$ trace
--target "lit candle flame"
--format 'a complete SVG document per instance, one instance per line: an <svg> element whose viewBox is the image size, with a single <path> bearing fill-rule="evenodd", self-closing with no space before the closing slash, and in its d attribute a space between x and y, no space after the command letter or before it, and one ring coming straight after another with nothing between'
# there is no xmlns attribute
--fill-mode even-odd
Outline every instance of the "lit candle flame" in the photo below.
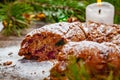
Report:
<svg viewBox="0 0 120 80"><path fill-rule="evenodd" d="M97 0L97 3L100 7L101 4L101 0Z"/></svg>

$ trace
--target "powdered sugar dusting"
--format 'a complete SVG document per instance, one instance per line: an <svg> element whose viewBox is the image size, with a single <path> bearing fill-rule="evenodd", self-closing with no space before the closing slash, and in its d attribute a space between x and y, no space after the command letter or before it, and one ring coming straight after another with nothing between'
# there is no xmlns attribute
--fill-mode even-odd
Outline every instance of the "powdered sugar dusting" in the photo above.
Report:
<svg viewBox="0 0 120 80"><path fill-rule="evenodd" d="M115 45L111 43L110 42L108 46L107 43L99 43L91 41L82 41L80 42L70 42L64 46L63 51L66 55L67 54L71 51L73 51L73 52L76 56L79 52L80 54L80 51L87 49L97 49L101 51L101 53L106 54L106 56L109 52L114 53L114 52L119 53L119 48ZM110 47L110 44L114 46L115 47ZM97 54L97 53L96 52L96 54Z"/></svg>
<svg viewBox="0 0 120 80"><path fill-rule="evenodd" d="M43 80L44 78L48 78L48 77L50 74L50 72L49 72L56 62L57 61L46 61L40 62L29 60L25 60L21 58L23 57L18 56L19 46L11 46L4 48L0 48L0 79L5 80ZM3 63L7 61L12 61L12 64L10 65L4 66Z"/></svg>
<svg viewBox="0 0 120 80"><path fill-rule="evenodd" d="M31 36L37 33L42 33L40 32L46 31L59 34L62 35L64 34L60 34L62 33L58 30L60 30L64 32L66 32L67 29L68 31L70 24L65 22L61 22L59 23L51 24L43 26L42 28L36 29L33 31L27 34L30 35L31 35ZM66 28L61 28L64 27ZM64 29L65 29L66 30L64 30Z"/></svg>
<svg viewBox="0 0 120 80"><path fill-rule="evenodd" d="M46 25L38 29L36 29L26 35L31 35L31 36L37 33L45 32L49 32L61 35L63 37L69 40L71 40L71 39L73 36L75 40L76 39L80 37L85 39L85 36L83 32L80 27L82 24L79 22L70 23L66 22L60 22L58 23Z"/></svg>
<svg viewBox="0 0 120 80"><path fill-rule="evenodd" d="M116 46L118 45L111 43L113 42L102 42L104 43L100 43L107 46L111 49L108 49L112 51L110 52L120 53L120 46Z"/></svg>

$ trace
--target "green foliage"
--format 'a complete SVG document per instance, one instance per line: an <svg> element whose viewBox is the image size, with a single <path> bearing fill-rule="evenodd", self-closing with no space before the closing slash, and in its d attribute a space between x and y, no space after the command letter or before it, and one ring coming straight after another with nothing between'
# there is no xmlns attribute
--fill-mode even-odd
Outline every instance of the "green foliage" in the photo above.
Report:
<svg viewBox="0 0 120 80"><path fill-rule="evenodd" d="M96 1L98 0L29 0L30 3L32 1L32 6L34 6L35 11L42 12L46 14L48 19L47 20L49 21L58 22L60 21L59 18L60 17L62 16L60 15L69 17L73 16L78 18L79 20L84 22L85 20L85 10L86 6L92 3L98 2ZM104 0L102 1L108 2L114 5L115 7L115 14L114 23L119 24L120 24L120 4L119 6L120 0Z"/></svg>
<svg viewBox="0 0 120 80"><path fill-rule="evenodd" d="M107 78L107 80L113 80L113 72L112 70Z"/></svg>
<svg viewBox="0 0 120 80"><path fill-rule="evenodd" d="M70 55L67 67L67 72L66 70L65 74L68 78L70 80L89 80L90 78L90 77L87 70L84 65L82 60L81 62L80 60L77 64L77 59L76 61L75 57L71 56Z"/></svg>
<svg viewBox="0 0 120 80"><path fill-rule="evenodd" d="M7 35L15 34L20 35L21 31L29 26L29 22L21 15L24 13L33 14L40 13L44 13L46 15L46 19L45 17L44 21L51 22L56 22L67 21L69 17L74 17L78 18L79 21L84 22L85 22L85 12L86 6L92 3L94 3L98 0L5 0L0 3L0 21L5 21L7 23L4 28L3 33ZM115 17L114 21L116 24L120 24L120 4L119 6L120 0L102 0L108 2L109 2L115 6Z"/></svg>
<svg viewBox="0 0 120 80"><path fill-rule="evenodd" d="M61 72L57 72L57 71L53 69L52 71L51 69L51 76L55 78L52 80L56 79L54 80L90 80L90 74L89 76L88 72L83 63L83 61L79 61L78 64L76 58L73 56L69 56L69 58L67 62L68 63L66 67L66 70Z"/></svg>
<svg viewBox="0 0 120 80"><path fill-rule="evenodd" d="M3 22L4 28L3 32L5 35L9 35L14 34L20 36L21 30L28 27L29 25L26 19L22 16L24 12L25 13L28 13L32 11L33 11L33 9L29 4L21 2L14 2L12 3L0 4L0 17L1 15L0 20L4 21Z"/></svg>
<svg viewBox="0 0 120 80"><path fill-rule="evenodd" d="M55 0L57 1L53 0L28 0L30 1L26 1L33 6L35 11L37 12L41 12L44 13L47 17L47 21L56 22L63 21L61 20L66 21L68 17L74 16L78 18L80 21L84 21L85 19L85 13L84 15L86 5L89 4L85 1L70 0L64 0L66 1L62 0Z"/></svg>

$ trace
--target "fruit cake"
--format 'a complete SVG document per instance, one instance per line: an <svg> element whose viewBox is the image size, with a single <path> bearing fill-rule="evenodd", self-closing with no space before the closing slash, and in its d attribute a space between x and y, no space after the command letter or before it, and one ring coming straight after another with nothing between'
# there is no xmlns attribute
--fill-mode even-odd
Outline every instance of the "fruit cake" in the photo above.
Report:
<svg viewBox="0 0 120 80"><path fill-rule="evenodd" d="M18 54L21 56L23 56L27 59L32 59L40 61L48 60L52 59L56 59L57 55L62 48L67 42L72 41L81 41L85 39L86 37L84 32L80 26L81 26L81 23L79 22L69 23L65 22L61 22L59 23L51 24L43 26L42 28L36 29L26 35L25 39L22 41L21 45L21 49L20 49Z"/></svg>

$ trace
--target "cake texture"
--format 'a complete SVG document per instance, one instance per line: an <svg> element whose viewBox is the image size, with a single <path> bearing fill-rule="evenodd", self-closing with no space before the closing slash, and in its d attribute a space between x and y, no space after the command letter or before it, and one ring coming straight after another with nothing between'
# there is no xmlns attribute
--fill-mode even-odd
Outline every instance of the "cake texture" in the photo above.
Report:
<svg viewBox="0 0 120 80"><path fill-rule="evenodd" d="M114 75L113 80L115 77L120 75L120 50L117 45L116 45L112 43L105 42L103 43L99 43L91 41L81 41L79 42L69 42L63 47L62 51L59 55L58 60L59 62L52 68L50 72L51 72L50 77L51 79L49 80L69 80L73 77L72 79L74 80L76 74L77 78L81 75L80 72L83 71L83 77L85 77L85 75L89 74L90 80L100 80L104 80L104 78L102 78L102 76L107 77L111 72L112 70L112 75ZM80 66L83 64L85 69L86 69L87 73L86 74L83 68L83 67ZM101 78L99 77L99 79L96 76L101 76ZM71 56L74 57L74 58L70 58ZM78 74L75 73L79 72L78 73ZM59 76L59 77L57 76L58 74ZM71 72L73 71L74 73ZM75 58L75 60L73 59ZM73 76L71 75L75 75ZM70 68L71 67L73 68ZM76 68L78 69L75 69Z"/></svg>
<svg viewBox="0 0 120 80"><path fill-rule="evenodd" d="M62 49L63 49L64 45L68 43L69 42L80 42L85 40L88 41L92 41L88 43L94 42L101 43L107 42L106 43L108 46L108 43L114 44L119 50L120 48L120 26L116 25L110 25L102 24L98 23L90 22L88 26L84 25L82 24L84 23L76 22L69 23L67 22L61 22L59 23L58 23L46 25L38 29L36 29L27 34L24 40L22 41L21 46L21 47L18 54L21 56L25 56L23 57L27 59L32 59L40 61L48 60L53 59L57 59L57 56ZM106 48L104 48L103 50L105 49L106 51ZM101 51L103 49L98 50Z"/></svg>
<svg viewBox="0 0 120 80"><path fill-rule="evenodd" d="M82 60L85 67L89 69L91 74L95 73L104 74L104 73L107 74L112 70L114 74L117 74L120 70L120 26L118 25L109 25L91 22L86 27L86 24L78 22L74 22L70 23L66 22L62 22L58 23L46 25L38 29L36 29L26 35L25 39L22 41L21 46L21 47L18 54L26 59L39 61L56 60L57 62L53 67L51 71L52 72L57 71L58 73L61 72L65 71L69 60L68 58L72 55L73 56L77 59L78 62ZM55 79L50 79L53 80Z"/></svg>
<svg viewBox="0 0 120 80"><path fill-rule="evenodd" d="M118 25L109 25L97 23L91 22L86 26L83 26L83 30L84 29L87 36L87 40L90 41L99 42L97 43L105 42L109 42L113 41L113 39L118 41L118 38L120 41L120 26Z"/></svg>
<svg viewBox="0 0 120 80"><path fill-rule="evenodd" d="M65 45L67 42L72 41L81 41L85 39L86 37L84 32L81 28L81 23L79 22L70 23L64 22L60 22L62 23L57 23L44 26L42 28L36 29L29 33L27 35L24 40L23 40L21 44L21 48L18 54L21 56L23 56L27 59L34 59L40 61L48 60L52 59L56 59L57 55L61 50L64 44Z"/></svg>
<svg viewBox="0 0 120 80"><path fill-rule="evenodd" d="M109 43L99 43L91 41L83 41L79 42L70 42L66 44L63 48L62 52L59 57L58 60L61 61L67 61L69 55L74 55L78 60L82 60L87 67L91 69L90 70L101 72L107 71L110 68L108 68L110 64L112 65L113 69L115 69L120 70L120 49L115 44ZM62 71L62 69L60 70L59 68L58 70Z"/></svg>

